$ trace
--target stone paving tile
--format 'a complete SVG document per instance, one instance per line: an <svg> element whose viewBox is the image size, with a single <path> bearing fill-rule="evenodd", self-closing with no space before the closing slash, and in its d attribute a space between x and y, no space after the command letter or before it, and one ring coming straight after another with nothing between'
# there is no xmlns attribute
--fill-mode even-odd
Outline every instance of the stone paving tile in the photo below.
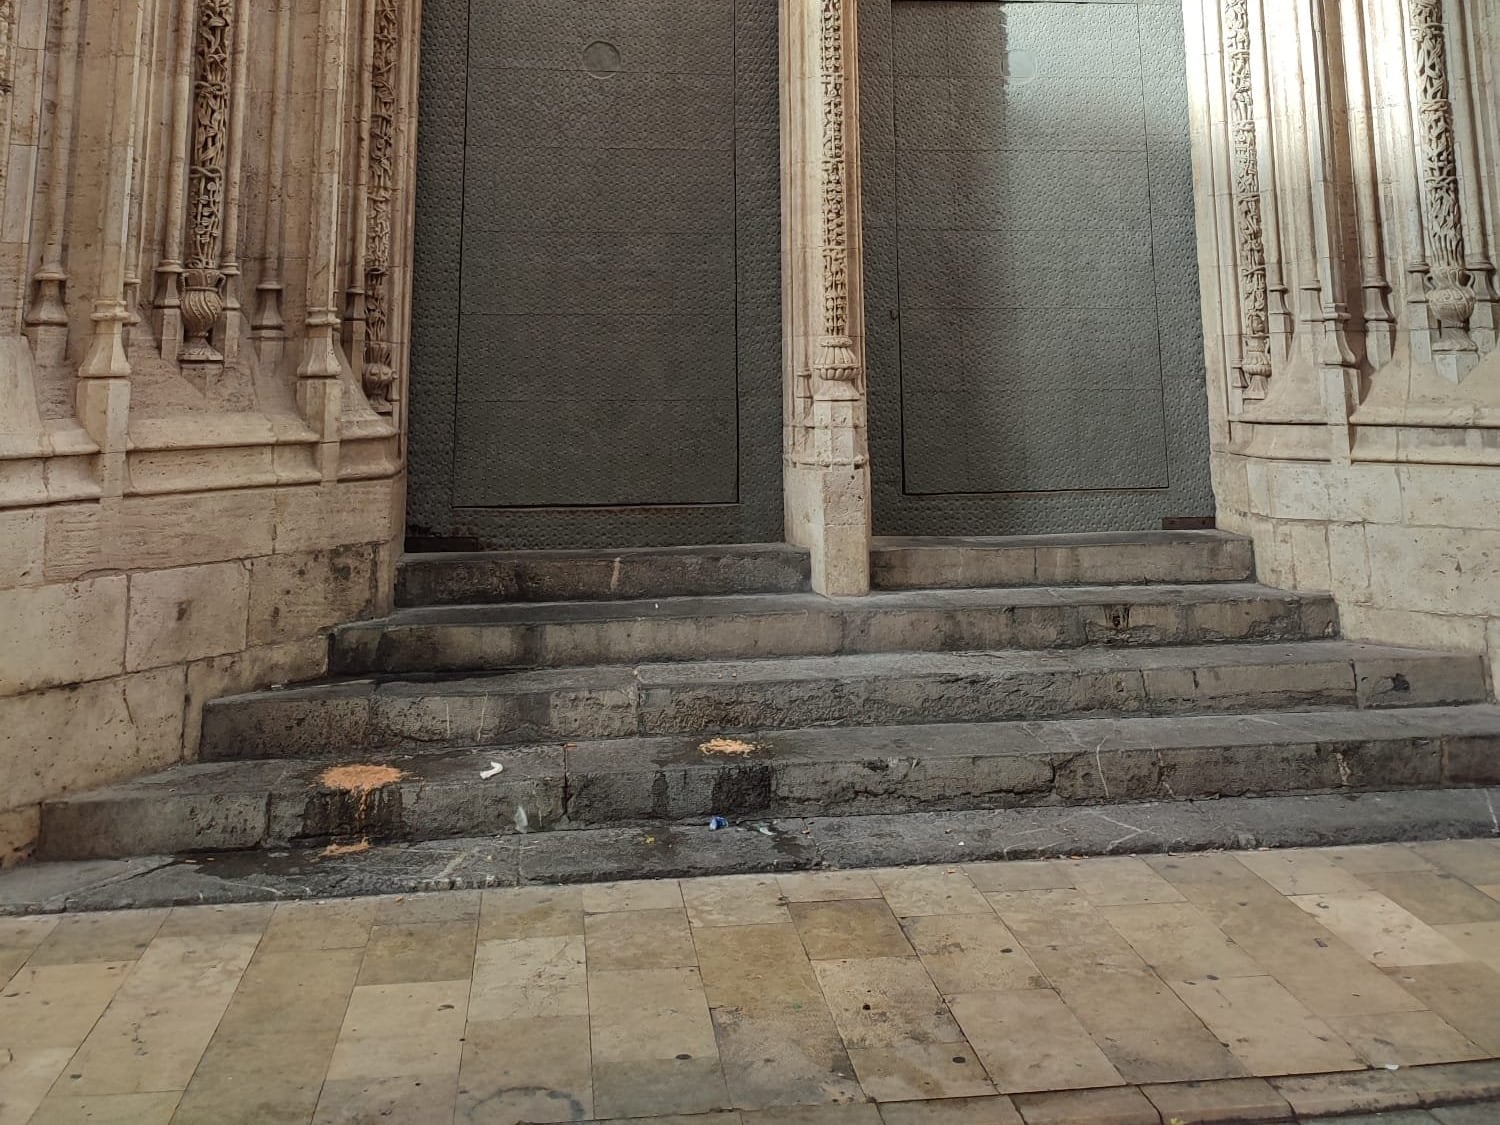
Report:
<svg viewBox="0 0 1500 1125"><path fill-rule="evenodd" d="M252 903L216 906L172 908L156 933L156 937L195 937L219 934L263 934L275 910L275 905L270 903Z"/></svg>
<svg viewBox="0 0 1500 1125"><path fill-rule="evenodd" d="M337 1026L330 1030L296 1030L276 1032L263 1024L254 1035L215 1035L199 1063L172 1119L173 1125L295 1125L307 1122L314 1112L337 1038Z"/></svg>
<svg viewBox="0 0 1500 1125"><path fill-rule="evenodd" d="M1416 853L1409 845L1400 843L1380 844L1325 848L1317 850L1332 863L1356 875L1380 872L1413 872L1438 870L1436 866Z"/></svg>
<svg viewBox="0 0 1500 1125"><path fill-rule="evenodd" d="M626 911L587 915L585 923L587 958L592 969L602 970L647 969L696 966L696 953L687 915L681 907L674 909Z"/></svg>
<svg viewBox="0 0 1500 1125"><path fill-rule="evenodd" d="M684 905L678 880L662 880L591 884L581 888L582 905L586 913L680 908Z"/></svg>
<svg viewBox="0 0 1500 1125"><path fill-rule="evenodd" d="M980 993L950 997L949 1002L955 1018L1000 1091L1009 1092L1081 1088L1121 1084L1124 1080L1072 1012L1051 989L1014 992Z"/></svg>
<svg viewBox="0 0 1500 1125"><path fill-rule="evenodd" d="M1489 1055L1433 1012L1403 1012L1368 1016L1333 1017L1327 1023L1372 1066L1409 1066L1483 1059Z"/></svg>
<svg viewBox="0 0 1500 1125"><path fill-rule="evenodd" d="M1288 899L1376 965L1384 968L1462 962L1468 959L1462 951L1413 914L1377 891L1356 893L1292 896Z"/></svg>
<svg viewBox="0 0 1500 1125"><path fill-rule="evenodd" d="M826 959L912 956L915 952L904 935L897 919L883 899L793 903L788 908L809 957L815 960Z"/></svg>
<svg viewBox="0 0 1500 1125"><path fill-rule="evenodd" d="M1097 1090L1060 1091L1017 1095L1013 1100L1027 1125L1160 1125L1160 1118L1151 1102L1137 1089L1104 1089Z"/></svg>
<svg viewBox="0 0 1500 1125"><path fill-rule="evenodd" d="M833 871L792 874L776 876L783 895L788 902L832 901L850 899L881 898L880 890L868 873L857 871Z"/></svg>
<svg viewBox="0 0 1500 1125"><path fill-rule="evenodd" d="M742 1125L882 1125L879 1109L873 1104L796 1107L778 1108L755 1112L745 1112L741 1114ZM720 1125L711 1115L706 1119L696 1119L681 1125Z"/></svg>
<svg viewBox="0 0 1500 1125"><path fill-rule="evenodd" d="M1169 882L1180 888L1186 885L1207 883L1217 885L1236 883L1252 886L1258 884L1270 887L1240 862L1235 853L1204 853L1142 857L1145 863Z"/></svg>
<svg viewBox="0 0 1500 1125"><path fill-rule="evenodd" d="M472 984L468 1000L470 1016L474 1021L588 1015L585 940L580 935L479 942L477 946Z"/></svg>
<svg viewBox="0 0 1500 1125"><path fill-rule="evenodd" d="M144 910L140 911L114 911L95 914L65 915L35 949L28 961L28 965L71 964L92 961L133 961L141 956L167 917L168 910Z"/></svg>
<svg viewBox="0 0 1500 1125"><path fill-rule="evenodd" d="M1071 861L1074 884L1095 906L1108 906L1183 901L1183 895L1165 879L1142 860L1134 857L1108 857L1082 861Z"/></svg>
<svg viewBox="0 0 1500 1125"><path fill-rule="evenodd" d="M1023 1125L1022 1119L1009 1098L1002 1096L976 1096L959 1099L948 1099L917 1102L899 1102L881 1105L880 1112L884 1125Z"/></svg>
<svg viewBox="0 0 1500 1125"><path fill-rule="evenodd" d="M832 1017L846 1045L851 1049L896 1048L908 1043L959 1043L964 1038L942 998L917 958L886 957L815 961L813 965Z"/></svg>
<svg viewBox="0 0 1500 1125"><path fill-rule="evenodd" d="M1475 886L1500 883L1500 842L1492 840L1454 840L1411 845L1412 850L1423 859Z"/></svg>
<svg viewBox="0 0 1500 1125"><path fill-rule="evenodd" d="M1455 876L1444 872L1395 872L1391 873L1368 873L1360 878L1372 889L1381 893L1431 926L1461 923L1493 922L1500 919L1500 902L1482 893Z"/></svg>
<svg viewBox="0 0 1500 1125"><path fill-rule="evenodd" d="M1074 889L1072 865L1058 861L1014 861L971 864L965 864L962 869L980 892L996 892L1057 889Z"/></svg>
<svg viewBox="0 0 1500 1125"><path fill-rule="evenodd" d="M1404 967L1390 971L1393 979L1466 1037L1493 1056L1500 1056L1500 971L1475 962Z"/></svg>
<svg viewBox="0 0 1500 1125"><path fill-rule="evenodd" d="M376 924L390 925L477 920L481 904L481 891L450 891L385 897L377 899Z"/></svg>
<svg viewBox="0 0 1500 1125"><path fill-rule="evenodd" d="M1347 869L1335 864L1327 857L1317 852L1290 849L1285 851L1271 851L1244 853L1237 856L1237 860L1284 895L1361 893L1369 887Z"/></svg>
<svg viewBox="0 0 1500 1125"><path fill-rule="evenodd" d="M694 927L770 924L790 921L780 883L775 876L737 875L688 880L682 884L681 888L689 919Z"/></svg>
<svg viewBox="0 0 1500 1125"><path fill-rule="evenodd" d="M20 970L0 993L0 1048L14 1049L55 1048L78 1049L127 977L131 962L88 962L80 964L27 966Z"/></svg>
<svg viewBox="0 0 1500 1125"><path fill-rule="evenodd" d="M23 1125L44 1100L52 1086L74 1054L74 1047L0 1047L0 1121L8 1125Z"/></svg>
<svg viewBox="0 0 1500 1125"><path fill-rule="evenodd" d="M361 986L353 990L327 1074L329 1080L457 1076L468 1003L468 980Z"/></svg>
<svg viewBox="0 0 1500 1125"><path fill-rule="evenodd" d="M1048 987L1048 982L1015 937L986 905L986 914L934 915L907 918L901 926L928 973L942 994L1026 990Z"/></svg>
<svg viewBox="0 0 1500 1125"><path fill-rule="evenodd" d="M1269 1124L1293 1120L1291 1108L1267 1081L1259 1077L1207 1082L1187 1082L1143 1087L1142 1091L1156 1107L1164 1121L1178 1120L1196 1125L1218 1125L1222 1122Z"/></svg>
<svg viewBox="0 0 1500 1125"><path fill-rule="evenodd" d="M1308 1074L1274 1078L1270 1083L1300 1117L1380 1111L1409 1106L1413 1099L1412 1088L1401 1073L1381 1069L1339 1074Z"/></svg>
<svg viewBox="0 0 1500 1125"><path fill-rule="evenodd" d="M78 1097L59 1095L49 1097L30 1120L30 1125L167 1125L174 1120L174 1113L180 1094L176 1091Z"/></svg>
<svg viewBox="0 0 1500 1125"><path fill-rule="evenodd" d="M1229 980L1174 983L1173 989L1248 1069L1256 1076L1285 1075L1312 1071L1325 1072L1364 1068L1364 1063L1331 1028L1301 1005L1291 993L1271 977L1248 977Z"/></svg>
<svg viewBox="0 0 1500 1125"><path fill-rule="evenodd" d="M374 922L379 902L374 899L348 899L323 901L278 903L264 932L260 946L260 951L287 951L362 947L366 945Z"/></svg>
<svg viewBox="0 0 1500 1125"><path fill-rule="evenodd" d="M659 969L588 972L588 994L594 1063L660 1060L712 1059L718 1066L716 1042L701 978L696 968Z"/></svg>
<svg viewBox="0 0 1500 1125"><path fill-rule="evenodd" d="M1500 1113L1500 1108L1493 1103L1438 1107L1433 1108L1430 1112L1432 1119L1442 1125L1493 1125Z"/></svg>
<svg viewBox="0 0 1500 1125"><path fill-rule="evenodd" d="M471 976L474 970L476 924L473 918L455 921L414 923L393 925L380 924L372 926L357 984L362 985L390 984L419 981L456 980Z"/></svg>
<svg viewBox="0 0 1500 1125"><path fill-rule="evenodd" d="M1487 964L1493 968L1500 969L1500 921L1493 922L1461 923L1433 926L1434 930L1463 950L1471 959Z"/></svg>
<svg viewBox="0 0 1500 1125"><path fill-rule="evenodd" d="M325 1084L311 1125L369 1125L374 1122L399 1122L403 1125L453 1125L457 1087L454 1078L445 1075L416 1077L397 1075L383 1078L357 1078L328 1080Z"/></svg>
<svg viewBox="0 0 1500 1125"><path fill-rule="evenodd" d="M964 873L959 868L939 868L879 869L871 873L894 914L901 918L931 915L992 914L989 904Z"/></svg>
<svg viewBox="0 0 1500 1125"><path fill-rule="evenodd" d="M1190 980L1211 977L1230 977L1264 975L1266 970L1235 945L1231 939L1209 921L1198 908L1189 903L1159 903L1101 908L1102 915L1156 973L1167 980Z"/></svg>
<svg viewBox="0 0 1500 1125"><path fill-rule="evenodd" d="M582 1016L469 1022L465 1030L458 1080L457 1119L463 1121L559 1122L583 1120L593 1115L593 1099L589 1020Z"/></svg>
<svg viewBox="0 0 1500 1125"><path fill-rule="evenodd" d="M522 938L566 936L584 933L584 917L582 887L525 887L483 891L478 933L480 941Z"/></svg>
<svg viewBox="0 0 1500 1125"><path fill-rule="evenodd" d="M892 1048L849 1048L849 1055L865 1093L875 1101L890 1102L940 1098L945 1099L994 1094L996 1088L967 1043L908 1043Z"/></svg>
<svg viewBox="0 0 1500 1125"><path fill-rule="evenodd" d="M59 920L57 916L36 916L21 918L0 918L0 986L6 984L29 958L38 945L55 929Z"/></svg>

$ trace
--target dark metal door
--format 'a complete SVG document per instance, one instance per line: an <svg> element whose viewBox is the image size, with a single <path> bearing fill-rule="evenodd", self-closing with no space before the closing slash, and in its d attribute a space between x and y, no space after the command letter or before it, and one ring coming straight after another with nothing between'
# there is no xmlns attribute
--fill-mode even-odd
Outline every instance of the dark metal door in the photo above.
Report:
<svg viewBox="0 0 1500 1125"><path fill-rule="evenodd" d="M411 390L409 531L414 538L526 547L581 547L782 539L777 51L776 0L425 0Z"/></svg>
<svg viewBox="0 0 1500 1125"><path fill-rule="evenodd" d="M1181 12L1175 3L1056 3L1037 0L862 0L862 123L872 467L878 534L988 534L1150 528L1169 516L1211 514L1207 408L1198 291Z"/></svg>

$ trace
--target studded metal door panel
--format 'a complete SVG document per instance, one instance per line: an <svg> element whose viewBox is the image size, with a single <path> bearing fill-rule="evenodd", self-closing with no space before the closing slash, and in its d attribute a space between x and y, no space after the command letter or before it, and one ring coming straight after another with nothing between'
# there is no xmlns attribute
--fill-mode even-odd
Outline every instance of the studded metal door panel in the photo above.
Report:
<svg viewBox="0 0 1500 1125"><path fill-rule="evenodd" d="M1155 527L1164 516L1212 514L1207 455L1208 426L1198 292L1180 4L1168 2L1061 3L1017 0L861 0L862 121L871 446L876 531L885 534L991 534Z"/></svg>
<svg viewBox="0 0 1500 1125"><path fill-rule="evenodd" d="M781 539L778 113L775 0L425 0L411 393L409 532L414 538L526 547L580 547Z"/></svg>

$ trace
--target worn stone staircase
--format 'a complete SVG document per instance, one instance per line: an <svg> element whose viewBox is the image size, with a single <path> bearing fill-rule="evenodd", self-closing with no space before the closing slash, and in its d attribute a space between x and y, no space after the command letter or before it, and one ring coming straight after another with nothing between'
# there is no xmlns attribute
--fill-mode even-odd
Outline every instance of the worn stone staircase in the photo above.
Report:
<svg viewBox="0 0 1500 1125"><path fill-rule="evenodd" d="M1481 657L1341 641L1331 599L1255 585L1250 543L1218 532L1166 532L996 539L878 540L872 561L876 592L865 599L827 599L807 592L807 557L785 546L413 556L401 566L396 613L334 632L329 681L218 699L205 708L200 761L44 806L40 859L80 859L366 841L415 841L551 830L858 815L1273 795L1444 789L1500 781L1500 722Z"/></svg>

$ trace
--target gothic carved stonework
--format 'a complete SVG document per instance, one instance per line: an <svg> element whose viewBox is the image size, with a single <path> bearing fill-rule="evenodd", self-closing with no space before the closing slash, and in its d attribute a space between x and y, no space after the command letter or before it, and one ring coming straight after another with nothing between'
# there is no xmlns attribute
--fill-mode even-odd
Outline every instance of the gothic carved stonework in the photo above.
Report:
<svg viewBox="0 0 1500 1125"><path fill-rule="evenodd" d="M1442 0L1410 0L1411 30L1414 46L1419 122L1423 204L1430 254L1428 305L1443 330L1452 330L1466 342L1466 329L1476 301L1464 265L1464 251L1453 110L1451 103Z"/></svg>
<svg viewBox="0 0 1500 1125"><path fill-rule="evenodd" d="M846 91L847 78L844 55L844 5L848 0L820 0L821 159L823 241L823 331L814 365L819 380L856 385L860 377L859 363L850 334L847 150Z"/></svg>
<svg viewBox="0 0 1500 1125"><path fill-rule="evenodd" d="M1232 149L1233 202L1238 266L1241 283L1240 308L1242 333L1241 382L1245 398L1263 398L1271 371L1267 280L1249 24L1248 0L1226 0L1223 8L1225 49L1229 78L1229 112Z"/></svg>
<svg viewBox="0 0 1500 1125"><path fill-rule="evenodd" d="M16 14L14 0L0 0L0 137L8 132L11 110L11 94L14 82L14 47ZM3 197L8 169L4 166L6 162L0 162L0 197Z"/></svg>
<svg viewBox="0 0 1500 1125"><path fill-rule="evenodd" d="M235 0L200 0L194 42L193 138L188 183L188 249L181 306L185 340L180 356L185 361L216 361L222 358L209 341L223 308L221 263L226 165L230 118L231 34Z"/></svg>
<svg viewBox="0 0 1500 1125"><path fill-rule="evenodd" d="M376 0L369 128L365 287L366 338L363 387L378 411L391 411L395 381L394 350L390 335L391 305L389 278L392 238L392 204L396 170L395 141L400 31L398 0Z"/></svg>

